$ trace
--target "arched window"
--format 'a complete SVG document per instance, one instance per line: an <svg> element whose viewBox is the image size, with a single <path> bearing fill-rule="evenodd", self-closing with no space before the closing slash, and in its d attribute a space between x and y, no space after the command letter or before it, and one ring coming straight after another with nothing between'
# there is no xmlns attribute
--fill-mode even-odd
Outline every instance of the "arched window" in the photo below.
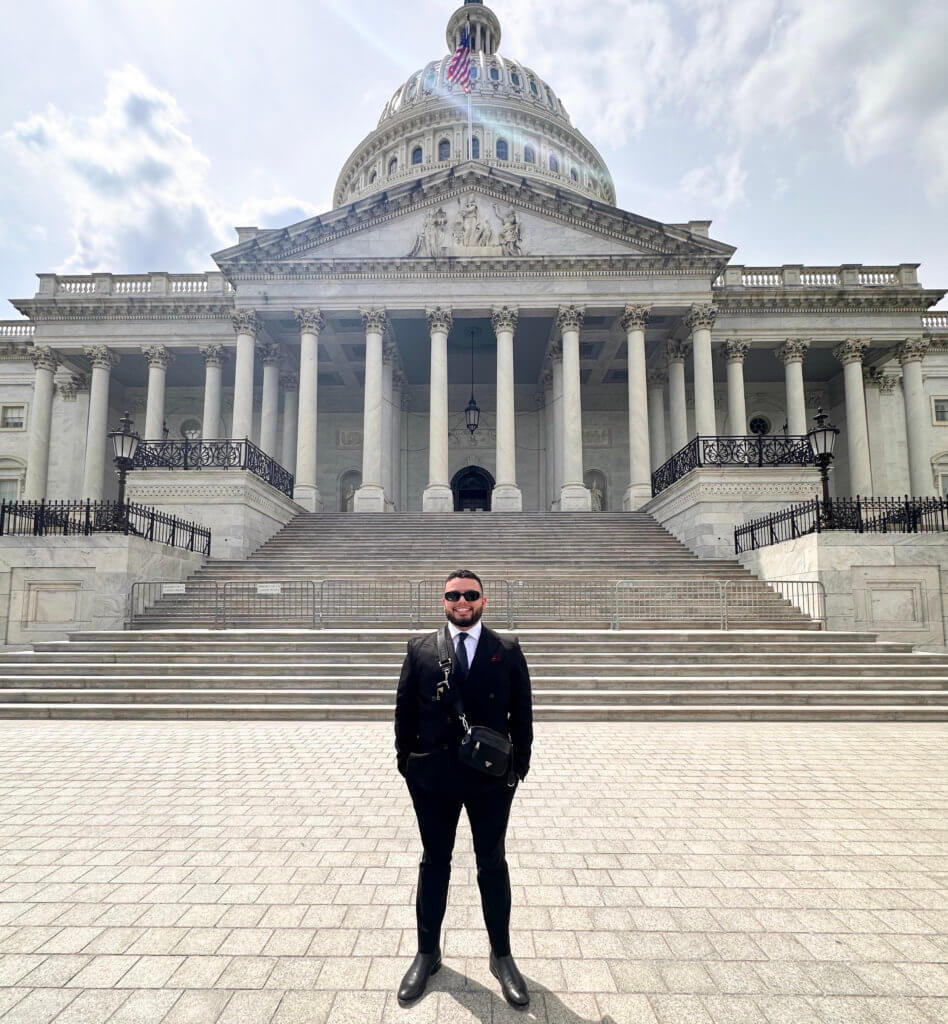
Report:
<svg viewBox="0 0 948 1024"><path fill-rule="evenodd" d="M425 74L423 81L423 88L426 92L430 92L434 88L436 79L435 72L430 71Z"/></svg>
<svg viewBox="0 0 948 1024"><path fill-rule="evenodd" d="M398 169L398 156L393 156L391 160L389 160L388 165L388 172L390 175L395 173Z"/></svg>
<svg viewBox="0 0 948 1024"><path fill-rule="evenodd" d="M574 182L579 182L579 176L577 170L573 167L570 172L571 177Z"/></svg>
<svg viewBox="0 0 948 1024"><path fill-rule="evenodd" d="M445 161L450 159L451 149L450 141L446 139L439 141L438 150L438 157L439 161Z"/></svg>
<svg viewBox="0 0 948 1024"><path fill-rule="evenodd" d="M559 162L557 156L551 155L549 159L549 167L551 172L555 173L559 173Z"/></svg>
<svg viewBox="0 0 948 1024"><path fill-rule="evenodd" d="M479 138L475 136L472 140L471 143L472 158L477 160L480 156L480 142Z"/></svg>
<svg viewBox="0 0 948 1024"><path fill-rule="evenodd" d="M520 88L521 82L519 74L514 71L511 75L511 82L515 88Z"/></svg>
<svg viewBox="0 0 948 1024"><path fill-rule="evenodd" d="M530 82L530 88L533 95L539 96L539 92L535 81L531 79Z"/></svg>
<svg viewBox="0 0 948 1024"><path fill-rule="evenodd" d="M423 163L423 151L421 146L417 146L412 150L411 161L412 165L418 165Z"/></svg>
<svg viewBox="0 0 948 1024"><path fill-rule="evenodd" d="M534 147L528 145L524 147L524 163L536 163L536 156Z"/></svg>
<svg viewBox="0 0 948 1024"><path fill-rule="evenodd" d="M496 67L491 67L489 71L490 79L493 81L499 81L500 75L499 69Z"/></svg>
<svg viewBox="0 0 948 1024"><path fill-rule="evenodd" d="M377 178L377 173L374 169L370 175L369 180L369 184L373 184Z"/></svg>
<svg viewBox="0 0 948 1024"><path fill-rule="evenodd" d="M496 155L498 160L508 160L508 144L505 140L501 139L496 142Z"/></svg>
<svg viewBox="0 0 948 1024"><path fill-rule="evenodd" d="M479 72L476 66L472 65L470 68L470 77L472 81L477 79Z"/></svg>

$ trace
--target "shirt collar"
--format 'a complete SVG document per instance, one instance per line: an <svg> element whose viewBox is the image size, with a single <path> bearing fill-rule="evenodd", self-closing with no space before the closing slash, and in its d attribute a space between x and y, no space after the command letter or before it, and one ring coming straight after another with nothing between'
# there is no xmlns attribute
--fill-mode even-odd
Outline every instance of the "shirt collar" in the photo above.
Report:
<svg viewBox="0 0 948 1024"><path fill-rule="evenodd" d="M479 620L474 626L467 630L462 630L452 622L448 621L448 626L452 642L456 641L457 635L462 632L466 632L467 634L475 643L479 641L482 628L482 621Z"/></svg>

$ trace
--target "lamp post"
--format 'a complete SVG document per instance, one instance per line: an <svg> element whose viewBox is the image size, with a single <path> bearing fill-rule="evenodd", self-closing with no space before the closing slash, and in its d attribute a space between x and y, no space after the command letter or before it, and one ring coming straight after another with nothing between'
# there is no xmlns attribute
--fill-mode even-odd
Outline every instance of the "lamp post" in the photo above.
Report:
<svg viewBox="0 0 948 1024"><path fill-rule="evenodd" d="M120 421L120 426L107 434L113 443L114 461L119 481L118 505L123 510L119 513L121 517L120 526L127 528L127 518L125 510L125 499L126 477L128 470L134 465L134 459L140 439L139 435L131 430L132 423L127 410Z"/></svg>
<svg viewBox="0 0 948 1024"><path fill-rule="evenodd" d="M814 460L821 473L824 511L824 524L828 526L832 518L832 510L829 497L828 486L828 474L829 466L833 459L836 439L840 432L838 428L831 424L827 423L828 418L820 407L814 419L816 425L807 433L814 456Z"/></svg>

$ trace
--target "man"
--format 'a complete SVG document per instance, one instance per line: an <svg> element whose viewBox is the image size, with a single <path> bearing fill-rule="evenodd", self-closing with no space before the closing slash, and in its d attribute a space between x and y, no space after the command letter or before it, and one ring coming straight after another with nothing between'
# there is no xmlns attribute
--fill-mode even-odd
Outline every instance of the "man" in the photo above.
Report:
<svg viewBox="0 0 948 1024"><path fill-rule="evenodd" d="M417 817L423 848L418 877L416 907L418 951L399 988L398 1001L408 1004L423 995L428 977L441 967L440 932L446 906L452 854L461 807L465 807L471 826L482 909L490 941L490 968L510 1004L521 1009L530 1003L526 985L512 958L509 939L511 891L504 841L511 804L518 784L528 772L533 735L531 691L527 665L516 638L500 636L480 623L486 602L480 578L471 570L458 570L449 576L444 587L443 607L447 621L444 630L455 654L450 686L459 688L468 724L487 726L509 737L513 745L511 778L489 776L457 761L457 750L464 731L447 694L438 692L444 674L439 668L438 633L411 639L397 688L395 730L398 771L405 777Z"/></svg>

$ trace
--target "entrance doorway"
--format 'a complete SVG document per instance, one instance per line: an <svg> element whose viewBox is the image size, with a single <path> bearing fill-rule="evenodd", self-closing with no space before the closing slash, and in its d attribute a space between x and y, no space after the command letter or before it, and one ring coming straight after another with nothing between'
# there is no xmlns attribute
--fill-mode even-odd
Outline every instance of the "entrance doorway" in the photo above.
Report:
<svg viewBox="0 0 948 1024"><path fill-rule="evenodd" d="M454 511L488 511L491 507L491 495L494 485L494 479L489 472L478 466L468 466L458 471L452 479L451 486L454 498Z"/></svg>

